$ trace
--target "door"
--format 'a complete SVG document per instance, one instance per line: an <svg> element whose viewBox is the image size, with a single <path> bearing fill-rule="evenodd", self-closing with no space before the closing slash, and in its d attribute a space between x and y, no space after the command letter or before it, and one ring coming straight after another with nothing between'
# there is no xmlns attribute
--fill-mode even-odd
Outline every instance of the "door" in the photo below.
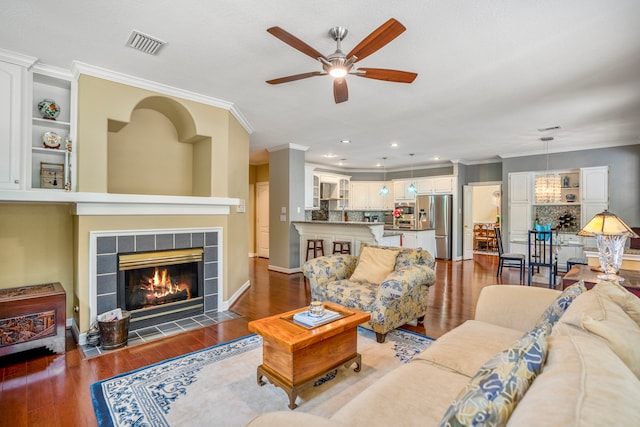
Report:
<svg viewBox="0 0 640 427"><path fill-rule="evenodd" d="M473 187L464 184L463 189L463 259L472 259L474 247L473 246L474 237L473 214Z"/></svg>
<svg viewBox="0 0 640 427"><path fill-rule="evenodd" d="M268 182L257 182L256 207L256 219L257 253L258 257L269 258L269 186Z"/></svg>

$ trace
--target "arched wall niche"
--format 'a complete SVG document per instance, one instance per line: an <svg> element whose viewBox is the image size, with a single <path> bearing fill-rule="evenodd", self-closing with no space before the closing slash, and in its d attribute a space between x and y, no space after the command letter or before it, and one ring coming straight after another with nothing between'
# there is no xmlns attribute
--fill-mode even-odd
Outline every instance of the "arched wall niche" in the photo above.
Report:
<svg viewBox="0 0 640 427"><path fill-rule="evenodd" d="M131 112L129 122L108 119L107 159L107 189L108 193L188 196L210 196L212 137L197 134L197 127L192 115L185 106L173 99L161 96L150 96L138 102Z"/></svg>

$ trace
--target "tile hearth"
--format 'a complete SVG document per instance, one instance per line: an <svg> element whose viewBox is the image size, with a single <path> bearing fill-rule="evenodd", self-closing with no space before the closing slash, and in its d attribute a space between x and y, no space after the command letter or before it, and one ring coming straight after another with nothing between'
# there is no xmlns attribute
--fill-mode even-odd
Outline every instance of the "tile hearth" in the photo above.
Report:
<svg viewBox="0 0 640 427"><path fill-rule="evenodd" d="M225 311L221 312L213 312L200 315L171 322L168 322L145 328L129 331L128 340L126 347L130 347L187 331L241 317L242 316L232 311ZM99 347L84 345L79 345L86 359L120 349L106 350Z"/></svg>

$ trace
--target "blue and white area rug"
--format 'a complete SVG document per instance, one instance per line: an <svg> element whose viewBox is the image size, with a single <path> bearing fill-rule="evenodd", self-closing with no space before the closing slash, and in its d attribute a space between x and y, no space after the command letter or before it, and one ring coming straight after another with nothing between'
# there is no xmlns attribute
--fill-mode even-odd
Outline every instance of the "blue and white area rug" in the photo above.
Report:
<svg viewBox="0 0 640 427"><path fill-rule="evenodd" d="M279 410L288 411L288 397L283 390L270 384L260 387L257 383L256 367L262 363L262 339L255 334L162 362L92 384L91 389L93 403L99 426L244 426L257 415L267 412ZM360 392L391 370L409 361L418 353L424 350L433 340L427 337L407 331L397 330L388 333L384 344L377 343L373 332L363 328L358 328L358 351L362 356L362 370L356 374L353 369L355 365L347 369L343 367L301 392L296 401L299 411L329 416Z"/></svg>

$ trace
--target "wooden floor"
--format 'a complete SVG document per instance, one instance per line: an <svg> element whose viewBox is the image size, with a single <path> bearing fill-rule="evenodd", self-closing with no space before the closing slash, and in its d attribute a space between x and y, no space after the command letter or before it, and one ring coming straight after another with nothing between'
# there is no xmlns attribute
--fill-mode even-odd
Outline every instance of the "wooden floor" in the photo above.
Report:
<svg viewBox="0 0 640 427"><path fill-rule="evenodd" d="M91 401L90 386L93 382L154 363L249 334L247 327L248 321L307 305L309 297L301 274L290 275L268 271L266 259L249 259L251 286L231 308L243 317L153 342L123 349L90 359L85 359L68 332L66 354L56 355L37 350L0 358L0 426L97 426ZM456 262L438 261L436 267L436 284L430 288L430 301L424 324L407 328L435 338L473 317L473 310L480 290L489 283L518 283L518 270L505 268L501 281L496 280L497 256L475 255L474 260Z"/></svg>

